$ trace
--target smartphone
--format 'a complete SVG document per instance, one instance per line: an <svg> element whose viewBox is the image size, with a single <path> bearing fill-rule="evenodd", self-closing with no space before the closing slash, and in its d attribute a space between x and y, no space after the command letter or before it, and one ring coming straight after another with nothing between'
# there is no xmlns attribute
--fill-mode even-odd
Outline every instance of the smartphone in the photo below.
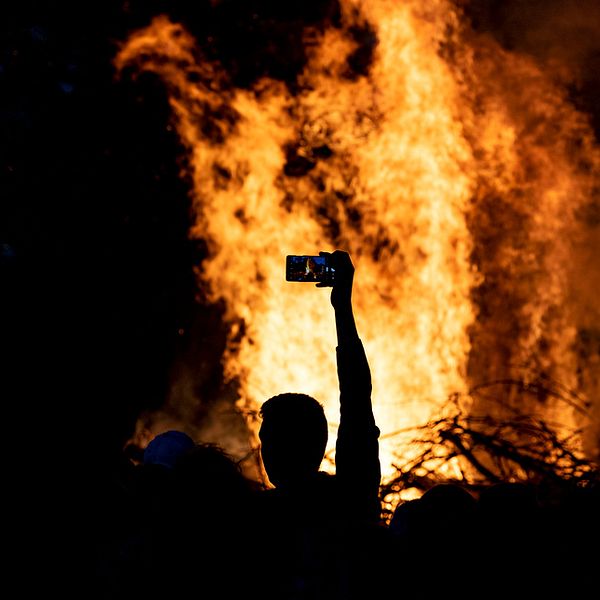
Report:
<svg viewBox="0 0 600 600"><path fill-rule="evenodd" d="M335 273L335 269L331 267L327 256L303 255L286 255L286 280L300 282L324 282L332 285Z"/></svg>

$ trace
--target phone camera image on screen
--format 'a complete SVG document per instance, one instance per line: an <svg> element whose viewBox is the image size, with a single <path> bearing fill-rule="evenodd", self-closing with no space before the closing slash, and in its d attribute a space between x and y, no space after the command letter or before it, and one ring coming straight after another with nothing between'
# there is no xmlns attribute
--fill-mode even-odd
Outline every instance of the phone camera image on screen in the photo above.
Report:
<svg viewBox="0 0 600 600"><path fill-rule="evenodd" d="M288 255L286 258L286 280L300 282L312 282L316 283L321 282L332 283L335 270L330 266L326 256L304 255Z"/></svg>

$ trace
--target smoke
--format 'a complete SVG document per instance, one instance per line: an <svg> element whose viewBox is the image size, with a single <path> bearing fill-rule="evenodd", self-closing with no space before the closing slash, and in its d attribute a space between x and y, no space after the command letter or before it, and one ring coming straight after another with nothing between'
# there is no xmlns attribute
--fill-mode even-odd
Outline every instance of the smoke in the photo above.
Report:
<svg viewBox="0 0 600 600"><path fill-rule="evenodd" d="M499 8L504 14L503 30L507 41L516 51L523 51L547 60L561 60L576 68L576 74L581 76L588 58L600 49L600 41L598 37L598 28L600 24L600 5L594 0L511 0L500 3Z"/></svg>
<svg viewBox="0 0 600 600"><path fill-rule="evenodd" d="M573 197L571 206L578 205L567 241L568 264L560 284L564 288L563 315L568 315L563 328L556 328L563 341L568 339L556 361L571 362L573 377L565 377L563 383L580 392L587 401L591 422L585 422L585 441L589 455L598 456L600 429L600 386L598 365L600 358L600 306L596 297L600 282L600 263L596 258L600 252L600 205L597 142L600 137L600 24L600 4L594 0L490 0L476 1L466 2L465 12L475 32L490 36L512 55L529 56L561 93L567 102L579 110L579 124L574 124L567 135L570 139L568 152L576 166L584 197L577 200ZM505 211L513 207L495 208L493 198L485 211L496 220L492 230L486 231L481 222L474 224L474 234L480 237L479 252L490 252L489 236L499 232L498 224L512 219ZM478 290L483 319L492 312L496 319L503 309L493 310L494 302L506 302L507 296L482 288ZM518 325L506 323L506 334L495 337L501 346L500 353L510 357L514 341L510 330L519 331ZM522 215L513 215L512 233L505 234L503 244L512 237L515 242L522 224L518 222ZM556 114L541 116L551 128L563 119ZM557 246L552 242L552 247L537 250L539 258L550 256ZM541 357L552 342L546 341L536 350ZM487 283L493 285L504 273L497 273L492 278L488 272ZM515 99L521 92L521 82L514 79ZM586 121L596 137L595 144L586 131ZM529 273L529 278L540 277L538 268ZM552 139L552 132L548 130L539 138ZM525 115L530 109L523 104L518 112ZM559 267L559 260L549 267L552 273ZM516 311L504 308L506 316L515 315ZM535 98L528 97L527 103L535 107ZM556 238L559 246L565 242L559 234ZM548 310L544 325L553 318ZM520 296L513 293L508 296L514 300ZM479 364L474 371L485 372ZM537 118L530 114L530 122ZM562 129L563 140L567 130ZM552 285L547 279L544 286Z"/></svg>
<svg viewBox="0 0 600 600"><path fill-rule="evenodd" d="M600 4L595 0L466 0L465 12L476 30L491 33L504 48L532 56L543 65L545 72L552 73L570 88L572 100L592 118L597 137L600 137L600 59Z"/></svg>

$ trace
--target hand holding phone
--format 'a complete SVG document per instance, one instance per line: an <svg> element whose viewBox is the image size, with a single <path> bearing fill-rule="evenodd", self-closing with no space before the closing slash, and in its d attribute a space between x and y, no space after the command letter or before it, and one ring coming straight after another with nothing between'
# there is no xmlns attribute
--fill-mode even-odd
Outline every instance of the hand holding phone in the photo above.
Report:
<svg viewBox="0 0 600 600"><path fill-rule="evenodd" d="M317 287L324 287L330 284L333 288L331 294L331 304L336 309L346 307L352 312L351 306L351 302L354 272L354 266L348 252L337 249L333 253L325 252L320 252L320 256L326 257L329 265L335 272L335 280L332 284L322 283L317 283Z"/></svg>
<svg viewBox="0 0 600 600"><path fill-rule="evenodd" d="M335 270L330 263L328 254L322 255L286 255L286 280L294 282L309 282L326 285L333 285Z"/></svg>

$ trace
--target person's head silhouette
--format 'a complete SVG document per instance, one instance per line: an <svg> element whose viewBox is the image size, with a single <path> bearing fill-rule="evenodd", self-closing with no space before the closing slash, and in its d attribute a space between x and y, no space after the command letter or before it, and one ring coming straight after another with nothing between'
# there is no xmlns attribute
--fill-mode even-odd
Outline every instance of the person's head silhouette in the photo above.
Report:
<svg viewBox="0 0 600 600"><path fill-rule="evenodd" d="M284 393L269 398L261 407L262 422L259 433L263 464L270 482L277 487L301 484L317 473L324 457L328 436L328 426L323 407L319 402L309 395L296 393Z"/></svg>

